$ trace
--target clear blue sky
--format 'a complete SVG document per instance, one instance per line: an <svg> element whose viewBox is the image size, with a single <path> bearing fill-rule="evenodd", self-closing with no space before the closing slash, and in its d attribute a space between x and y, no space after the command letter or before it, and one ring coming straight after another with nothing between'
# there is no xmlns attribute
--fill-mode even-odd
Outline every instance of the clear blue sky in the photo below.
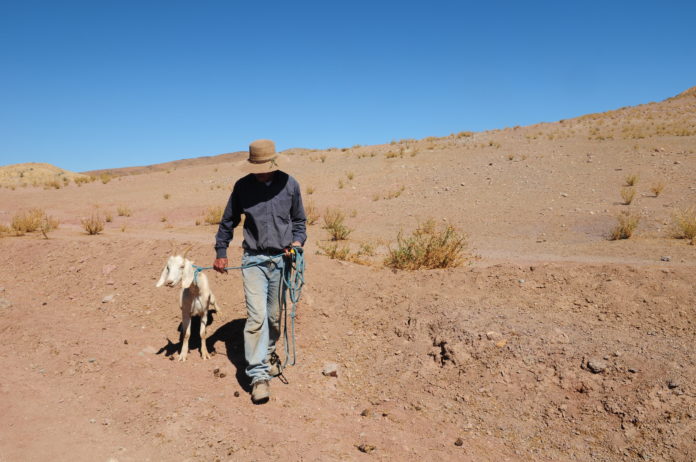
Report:
<svg viewBox="0 0 696 462"><path fill-rule="evenodd" d="M696 3L692 1L426 1L186 1L62 1L0 0L0 165L23 162L48 162L74 171L145 164L243 150L253 138L273 138L280 150L295 147L323 148L387 142L391 140L530 124L665 99L696 84Z"/></svg>

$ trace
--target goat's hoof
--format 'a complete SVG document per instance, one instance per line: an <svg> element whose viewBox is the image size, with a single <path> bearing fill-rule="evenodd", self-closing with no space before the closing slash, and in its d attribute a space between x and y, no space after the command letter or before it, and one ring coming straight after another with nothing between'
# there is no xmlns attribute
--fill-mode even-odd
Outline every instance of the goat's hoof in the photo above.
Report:
<svg viewBox="0 0 696 462"><path fill-rule="evenodd" d="M182 362L186 361L186 355L180 355L178 359L178 361Z"/></svg>
<svg viewBox="0 0 696 462"><path fill-rule="evenodd" d="M207 360L210 359L210 355L206 353L201 355L203 360Z"/></svg>

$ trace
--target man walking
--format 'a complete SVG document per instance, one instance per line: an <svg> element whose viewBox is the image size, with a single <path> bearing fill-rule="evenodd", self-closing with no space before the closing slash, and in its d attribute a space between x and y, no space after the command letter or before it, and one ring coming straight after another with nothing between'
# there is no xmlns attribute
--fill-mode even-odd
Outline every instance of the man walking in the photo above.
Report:
<svg viewBox="0 0 696 462"><path fill-rule="evenodd" d="M247 316L244 332L244 347L247 364L246 371L252 382L252 401L258 404L267 402L270 396L269 380L281 373L275 352L276 342L280 335L280 307L286 294L281 290L286 261L280 254L290 255L290 248L304 245L306 238L306 220L299 183L291 176L280 170L281 164L286 161L276 153L274 143L269 140L256 140L249 145L249 157L243 168L249 174L235 182L216 235L216 258L213 266L217 272L226 272L224 268L228 266L227 249L233 236L233 229L241 222L241 214L245 216L243 227L243 250L242 265L265 262L242 270Z"/></svg>

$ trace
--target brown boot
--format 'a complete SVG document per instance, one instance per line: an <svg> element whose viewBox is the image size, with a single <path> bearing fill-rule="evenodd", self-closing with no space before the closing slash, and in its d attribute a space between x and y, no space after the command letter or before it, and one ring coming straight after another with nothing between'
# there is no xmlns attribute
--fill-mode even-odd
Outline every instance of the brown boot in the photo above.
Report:
<svg viewBox="0 0 696 462"><path fill-rule="evenodd" d="M270 390L269 381L265 380L259 380L252 385L252 401L256 404L260 404L264 403L268 401L270 396Z"/></svg>

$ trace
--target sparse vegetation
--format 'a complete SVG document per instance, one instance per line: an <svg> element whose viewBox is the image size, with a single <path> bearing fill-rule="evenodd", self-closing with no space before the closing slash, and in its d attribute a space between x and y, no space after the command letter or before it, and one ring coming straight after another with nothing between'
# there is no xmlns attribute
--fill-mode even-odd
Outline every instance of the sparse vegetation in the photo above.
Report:
<svg viewBox="0 0 696 462"><path fill-rule="evenodd" d="M624 211L617 216L618 223L615 228L613 228L610 234L610 240L630 239L640 220L640 216L631 212Z"/></svg>
<svg viewBox="0 0 696 462"><path fill-rule="evenodd" d="M658 182L654 184L653 184L650 189L652 193L653 193L655 197L659 197L659 196L664 189L665 185L663 182Z"/></svg>
<svg viewBox="0 0 696 462"><path fill-rule="evenodd" d="M315 191L315 187L311 186L307 186L306 188L306 192L308 195L312 195Z"/></svg>
<svg viewBox="0 0 696 462"><path fill-rule="evenodd" d="M219 224L221 222L224 211L224 208L221 206L209 206L204 213L204 221L206 224L213 225Z"/></svg>
<svg viewBox="0 0 696 462"><path fill-rule="evenodd" d="M405 190L405 185L404 187L403 185L398 188L387 193L384 197L385 200L393 199L399 197L404 190Z"/></svg>
<svg viewBox="0 0 696 462"><path fill-rule="evenodd" d="M693 245L696 239L696 207L693 207L679 210L673 214L673 224L672 237L680 239L689 239Z"/></svg>
<svg viewBox="0 0 696 462"><path fill-rule="evenodd" d="M397 245L396 249L389 248L389 254L383 263L390 268L409 270L445 268L461 266L465 259L465 253L468 246L467 236L450 225L444 225L441 229L437 228L435 221L431 219L419 225L410 237L404 237L401 232L397 237Z"/></svg>
<svg viewBox="0 0 696 462"><path fill-rule="evenodd" d="M125 206L120 206L117 208L117 212L118 216L121 216L130 217L132 213L131 209Z"/></svg>
<svg viewBox="0 0 696 462"><path fill-rule="evenodd" d="M164 223L164 222L168 222L166 221L168 220L166 216L162 216L160 219L160 221Z"/></svg>
<svg viewBox="0 0 696 462"><path fill-rule="evenodd" d="M347 175L348 180L353 180L355 175L354 176L354 172L350 171L351 172L347 172L346 177Z"/></svg>
<svg viewBox="0 0 696 462"><path fill-rule="evenodd" d="M350 250L348 246L343 246L339 247L338 243L331 243L329 244L319 244L320 250L327 256L332 259L343 260L347 260L350 254Z"/></svg>
<svg viewBox="0 0 696 462"><path fill-rule="evenodd" d="M308 202L304 208L307 221L307 225L315 225L318 220L320 215L318 209L313 202Z"/></svg>
<svg viewBox="0 0 696 462"><path fill-rule="evenodd" d="M627 176L626 176L625 180L626 186L634 186L636 185L639 178L640 177L636 174L631 174Z"/></svg>
<svg viewBox="0 0 696 462"><path fill-rule="evenodd" d="M109 183L113 177L110 175L106 173L102 173L99 178L103 184L105 184Z"/></svg>
<svg viewBox="0 0 696 462"><path fill-rule="evenodd" d="M320 159L322 163L325 163L327 157L326 154L322 154L319 156L319 160Z"/></svg>
<svg viewBox="0 0 696 462"><path fill-rule="evenodd" d="M344 221L345 218L343 212L338 209L329 209L324 212L324 224L322 228L328 231L331 237L331 239L335 241L347 239L350 234L353 230L345 226Z"/></svg>
<svg viewBox="0 0 696 462"><path fill-rule="evenodd" d="M632 202L635 196L636 191L634 187L625 187L621 189L621 196L623 200L624 205L630 205Z"/></svg>
<svg viewBox="0 0 696 462"><path fill-rule="evenodd" d="M338 183L338 187L339 189L343 189L344 187L344 183L343 179L339 179Z"/></svg>
<svg viewBox="0 0 696 462"><path fill-rule="evenodd" d="M81 220L82 227L88 235L94 235L98 234L103 231L105 223L104 219L99 211L94 211L90 216Z"/></svg>
<svg viewBox="0 0 696 462"><path fill-rule="evenodd" d="M45 210L38 208L33 208L28 210L20 212L14 215L11 222L10 227L13 233L18 236L37 231L41 231L46 238L47 233L59 227L59 222L46 214Z"/></svg>
<svg viewBox="0 0 696 462"><path fill-rule="evenodd" d="M169 199L171 196L169 193L165 193L163 196L165 200Z"/></svg>

